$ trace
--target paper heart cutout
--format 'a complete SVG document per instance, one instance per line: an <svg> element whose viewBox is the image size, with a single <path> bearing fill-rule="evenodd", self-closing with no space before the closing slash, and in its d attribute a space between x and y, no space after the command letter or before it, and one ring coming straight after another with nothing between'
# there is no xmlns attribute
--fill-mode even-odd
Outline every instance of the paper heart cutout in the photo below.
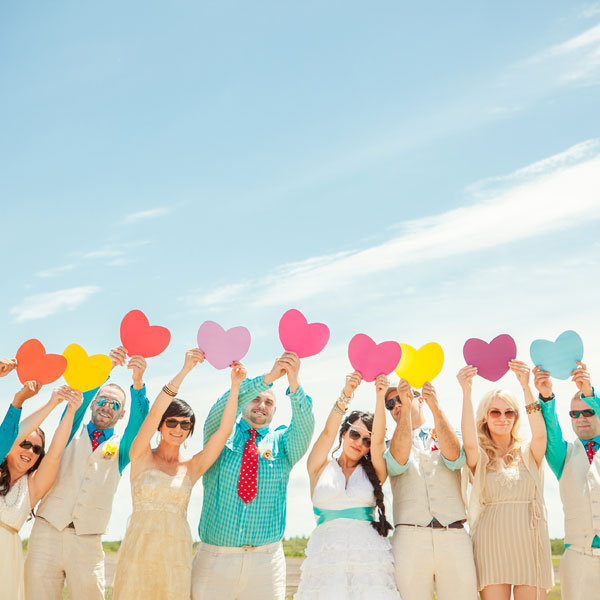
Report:
<svg viewBox="0 0 600 600"><path fill-rule="evenodd" d="M496 381L509 371L508 362L515 359L517 354L517 349L515 341L509 334L500 334L488 343L481 339L477 338L471 338L466 341L463 348L463 355L467 364L477 367L478 371L478 375L490 381Z"/></svg>
<svg viewBox="0 0 600 600"><path fill-rule="evenodd" d="M126 314L121 323L120 328L120 335L122 344L127 350L129 356L139 355L145 358L149 358L159 355L168 347L171 337L171 333L167 328L155 325L151 326L145 314L139 310L132 310Z"/></svg>
<svg viewBox="0 0 600 600"><path fill-rule="evenodd" d="M17 364L17 374L20 381L23 385L26 381L39 381L41 385L46 385L58 380L65 371L67 367L67 361L64 356L55 354L47 354L43 345L38 339L30 339L21 345L16 354Z"/></svg>
<svg viewBox="0 0 600 600"><path fill-rule="evenodd" d="M111 360L108 356L100 354L89 356L85 350L77 344L71 344L64 350L63 355L67 361L67 367L64 373L64 377L67 383L72 388L84 392L91 390L100 386L106 381L110 373L112 366Z"/></svg>
<svg viewBox="0 0 600 600"><path fill-rule="evenodd" d="M373 381L380 375L387 375L393 372L401 357L402 351L398 342L388 341L377 344L367 334L356 334L351 340L348 347L348 354L352 367L362 375L363 380L369 382Z"/></svg>
<svg viewBox="0 0 600 600"><path fill-rule="evenodd" d="M395 370L396 374L401 378L406 380L413 388L421 388L426 381L431 382L441 371L444 360L444 354L440 345L433 342L424 345L418 350L407 344L400 344L402 351L402 356Z"/></svg>
<svg viewBox="0 0 600 600"><path fill-rule="evenodd" d="M308 323L307 320L301 312L295 309L290 309L284 313L279 322L279 337L285 350L291 352L295 352L299 358L304 358L315 355L322 351L329 341L330 333L328 326L322 323Z"/></svg>
<svg viewBox="0 0 600 600"><path fill-rule="evenodd" d="M206 360L214 367L218 369L224 369L230 366L232 362L241 360L247 353L249 349L251 341L251 336L249 330L242 326L233 327L228 330L224 330L219 324L213 321L205 321L200 327L198 331L197 338L198 348L202 350L205 354Z"/></svg>
<svg viewBox="0 0 600 600"><path fill-rule="evenodd" d="M552 377L565 380L569 378L572 371L578 367L577 362L582 360L584 351L582 339L575 331L567 330L559 335L554 342L543 339L538 339L533 341L530 346L530 355L533 362L536 366L541 366L543 370L549 372Z"/></svg>

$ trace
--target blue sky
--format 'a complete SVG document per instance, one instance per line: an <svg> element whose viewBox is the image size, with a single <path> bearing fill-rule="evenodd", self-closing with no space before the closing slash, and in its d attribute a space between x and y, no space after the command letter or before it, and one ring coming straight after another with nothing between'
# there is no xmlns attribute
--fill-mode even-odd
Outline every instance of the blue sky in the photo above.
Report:
<svg viewBox="0 0 600 600"><path fill-rule="evenodd" d="M583 335L589 367L600 375L598 296L600 190L600 4L547 2L402 6L394 2L264 3L108 2L98 5L64 2L59 5L4 5L0 11L0 106L4 116L0 146L0 185L4 292L0 297L0 353L12 357L23 340L38 336L55 353L76 341L92 352L104 352L117 343L120 318L135 307L174 333L169 351L149 363L148 386L151 398L177 369L201 322L212 318L226 327L243 324L251 330L254 341L246 361L251 374L262 372L280 351L276 323L285 310L293 306L330 326L333 338L322 356L304 361L302 379L315 404L319 428L349 369L345 346L355 332L417 345L438 340L446 351L446 365L436 383L452 420L458 427L460 404L454 373L461 365L461 346L467 338L512 333L524 358L532 338L553 338L569 327ZM312 526L308 481L302 464L291 474L288 534L308 533ZM200 419L227 382L227 373L206 368L192 375L181 395L193 403ZM109 537L121 537L130 508L127 476L119 488ZM552 475L545 480L552 535L562 534L562 512ZM197 525L202 493L198 484L190 505L190 522ZM366 408L372 403L372 389L363 384L356 403ZM0 389L8 401L17 383L14 376L0 381ZM281 384L278 423L290 416ZM569 397L570 384L559 383L556 390ZM517 391L509 374L499 383ZM44 389L30 409L51 393ZM126 371L113 376L126 385ZM199 448L200 435L188 450ZM475 392L489 388L482 380Z"/></svg>

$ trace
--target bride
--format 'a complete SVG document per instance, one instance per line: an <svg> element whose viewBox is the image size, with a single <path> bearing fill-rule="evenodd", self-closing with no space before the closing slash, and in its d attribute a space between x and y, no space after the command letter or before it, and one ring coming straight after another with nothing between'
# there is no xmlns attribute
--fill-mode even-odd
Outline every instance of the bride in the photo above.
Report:
<svg viewBox="0 0 600 600"><path fill-rule="evenodd" d="M328 418L324 429L314 445L307 462L317 527L312 534L306 550L307 557L302 566L301 580L294 600L401 600L394 579L393 558L387 537L392 526L386 520L382 486L387 476L386 464L383 456L385 447L385 393L388 388L388 379L380 375L376 381L376 414L353 411L342 420L355 390L361 382L361 374L354 372L346 377L346 383ZM337 459L328 456L339 429L339 443L336 449L342 448L341 456Z"/></svg>
<svg viewBox="0 0 600 600"><path fill-rule="evenodd" d="M246 374L244 366L238 362L233 363L231 373L231 389L219 428L200 452L190 458L180 456L180 446L194 432L195 416L190 406L184 401L175 397L181 383L194 366L204 361L204 353L198 349L187 351L183 368L162 390L156 399L130 449L133 511L125 536L120 548L113 594L113 600L156 599L190 600L191 591L192 538L187 520L187 507L193 485L210 467L219 456L233 428L237 409L239 387ZM161 437L158 447L151 449L150 442L157 429Z"/></svg>

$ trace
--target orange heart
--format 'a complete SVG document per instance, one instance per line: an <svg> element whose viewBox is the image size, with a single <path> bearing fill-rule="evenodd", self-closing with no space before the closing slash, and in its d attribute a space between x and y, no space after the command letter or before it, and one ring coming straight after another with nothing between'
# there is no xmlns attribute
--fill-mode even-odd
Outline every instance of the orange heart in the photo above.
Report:
<svg viewBox="0 0 600 600"><path fill-rule="evenodd" d="M59 379L67 367L67 361L64 356L53 354L47 354L43 345L38 339L30 339L21 345L16 355L17 363L17 372L20 382L24 384L27 381L37 381L42 385L50 384Z"/></svg>

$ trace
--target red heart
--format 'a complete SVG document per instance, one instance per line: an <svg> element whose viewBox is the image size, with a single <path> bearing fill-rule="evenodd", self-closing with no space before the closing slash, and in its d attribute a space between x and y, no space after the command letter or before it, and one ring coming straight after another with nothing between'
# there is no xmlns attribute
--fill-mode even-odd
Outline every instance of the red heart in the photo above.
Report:
<svg viewBox="0 0 600 600"><path fill-rule="evenodd" d="M123 346L126 348L129 356L137 355L147 358L159 355L167 348L170 342L171 335L169 330L161 326L150 326L147 318L143 312L139 310L133 310L126 314L121 323L120 330L120 335Z"/></svg>
<svg viewBox="0 0 600 600"><path fill-rule="evenodd" d="M20 382L24 384L27 381L39 381L41 385L46 385L52 383L60 378L67 368L67 361L63 355L47 354L43 345L38 339L30 339L21 345L16 355L17 363L17 372Z"/></svg>

